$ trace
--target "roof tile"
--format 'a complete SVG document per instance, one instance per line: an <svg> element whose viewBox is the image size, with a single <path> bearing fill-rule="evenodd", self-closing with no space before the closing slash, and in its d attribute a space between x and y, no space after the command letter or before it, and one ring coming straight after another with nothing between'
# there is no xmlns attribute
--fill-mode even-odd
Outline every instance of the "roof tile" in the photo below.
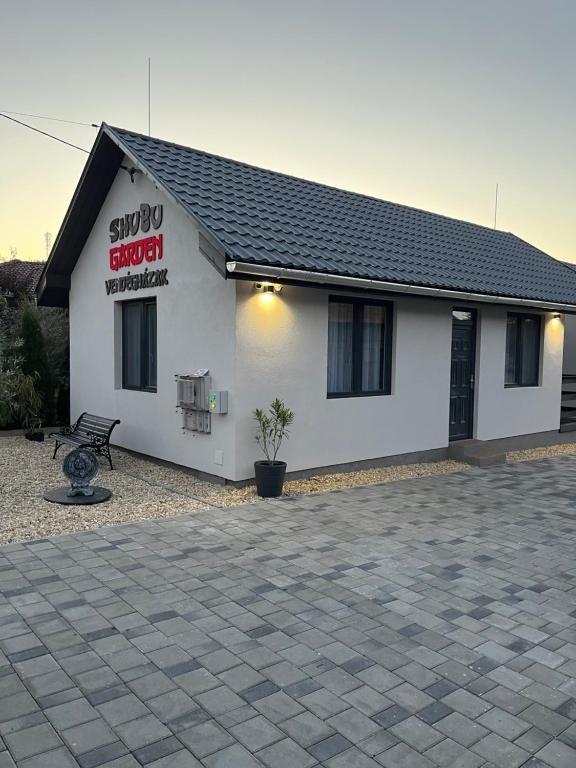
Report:
<svg viewBox="0 0 576 768"><path fill-rule="evenodd" d="M246 262L469 292L571 304L576 304L576 272L512 234L281 174L117 128L108 128L115 135L224 246L228 257Z"/></svg>

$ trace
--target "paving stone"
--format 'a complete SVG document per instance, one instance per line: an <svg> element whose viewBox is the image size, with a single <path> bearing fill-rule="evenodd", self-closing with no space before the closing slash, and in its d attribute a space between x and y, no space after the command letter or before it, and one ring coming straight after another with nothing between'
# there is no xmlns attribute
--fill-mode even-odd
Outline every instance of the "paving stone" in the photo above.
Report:
<svg viewBox="0 0 576 768"><path fill-rule="evenodd" d="M202 768L202 764L192 756L190 752L186 750L181 751L159 759L147 764L146 768ZM109 766L105 766L105 768L114 768L113 763ZM136 761L134 764L134 768L138 767Z"/></svg>
<svg viewBox="0 0 576 768"><path fill-rule="evenodd" d="M388 729L404 720L408 719L412 714L398 705L394 705L387 708L381 712L372 716L372 719L380 726Z"/></svg>
<svg viewBox="0 0 576 768"><path fill-rule="evenodd" d="M128 687L132 690L134 694L144 701L176 688L176 684L166 675L159 671L154 673L140 677L128 683ZM176 682L184 687L179 677ZM188 677L183 674L182 678Z"/></svg>
<svg viewBox="0 0 576 768"><path fill-rule="evenodd" d="M465 716L455 712L435 723L434 727L443 734L465 747L469 747L489 733L489 731L477 722L471 720Z"/></svg>
<svg viewBox="0 0 576 768"><path fill-rule="evenodd" d="M434 764L427 758L414 750L406 744L398 744L375 758L377 762L386 768L433 768Z"/></svg>
<svg viewBox="0 0 576 768"><path fill-rule="evenodd" d="M453 711L450 707L442 702L437 701L421 710L417 713L419 719L430 725L433 725L438 722L449 716Z"/></svg>
<svg viewBox="0 0 576 768"><path fill-rule="evenodd" d="M530 724L525 721L498 708L493 708L488 712L479 717L476 722L479 723L489 730L497 734L510 741L514 741L530 728Z"/></svg>
<svg viewBox="0 0 576 768"><path fill-rule="evenodd" d="M386 697L408 710L415 713L427 706L434 703L434 699L407 682L386 692Z"/></svg>
<svg viewBox="0 0 576 768"><path fill-rule="evenodd" d="M61 735L68 746L75 755L83 754L96 748L116 741L117 737L114 733L102 719L97 719L62 731Z"/></svg>
<svg viewBox="0 0 576 768"><path fill-rule="evenodd" d="M285 734L269 722L263 716L258 716L230 728L230 733L250 751L253 753L284 738Z"/></svg>
<svg viewBox="0 0 576 768"><path fill-rule="evenodd" d="M335 733L333 729L323 721L310 712L304 712L294 717L281 722L279 727L289 736L299 744L306 748L313 744L324 740Z"/></svg>
<svg viewBox="0 0 576 768"><path fill-rule="evenodd" d="M257 710L273 723L278 723L282 721L295 716L304 711L304 707L295 700L281 691L258 700L253 703L254 708Z"/></svg>
<svg viewBox="0 0 576 768"><path fill-rule="evenodd" d="M532 727L518 738L515 740L515 744L531 754L535 754L546 744L552 739L551 735L547 734L535 727Z"/></svg>
<svg viewBox="0 0 576 768"><path fill-rule="evenodd" d="M133 754L140 763L144 764L148 764L177 753L181 751L182 743L176 738L172 736L157 741L135 750Z"/></svg>
<svg viewBox="0 0 576 768"><path fill-rule="evenodd" d="M320 689L300 698L299 702L319 717L325 719L331 716L339 713L349 708L349 704L326 689Z"/></svg>
<svg viewBox="0 0 576 768"><path fill-rule="evenodd" d="M552 735L558 735L568 728L572 724L569 719L547 708L537 704L534 704L522 711L522 719L534 725L543 731Z"/></svg>
<svg viewBox="0 0 576 768"><path fill-rule="evenodd" d="M246 664L240 664L232 668L219 674L218 676L221 682L237 693L253 687L265 682L265 677L261 674ZM265 674L268 676L268 667Z"/></svg>
<svg viewBox="0 0 576 768"><path fill-rule="evenodd" d="M99 712L84 699L74 701L66 703L56 706L47 708L44 712L46 716L55 728L62 730L99 718Z"/></svg>
<svg viewBox="0 0 576 768"><path fill-rule="evenodd" d="M553 740L536 754L536 758L540 759L544 764L552 766L552 768L574 768L576 765L576 750L569 746L557 740Z"/></svg>
<svg viewBox="0 0 576 768"><path fill-rule="evenodd" d="M323 764L328 768L380 768L380 764L356 748L352 748L328 760Z"/></svg>
<svg viewBox="0 0 576 768"><path fill-rule="evenodd" d="M317 763L316 759L291 739L285 737L285 739L270 746L258 752L256 756L259 761L270 768L309 768Z"/></svg>
<svg viewBox="0 0 576 768"><path fill-rule="evenodd" d="M458 690L450 693L442 699L443 703L455 711L467 716L472 719L476 718L490 710L492 706L490 702L473 694L463 689Z"/></svg>
<svg viewBox="0 0 576 768"><path fill-rule="evenodd" d="M339 668L326 671L315 678L315 682L338 696L340 696L362 686L362 683L352 675Z"/></svg>
<svg viewBox="0 0 576 768"><path fill-rule="evenodd" d="M242 707L245 703L243 699L226 686L221 686L207 692L196 695L195 700L208 712L213 715L226 713L236 708Z"/></svg>
<svg viewBox="0 0 576 768"><path fill-rule="evenodd" d="M38 710L38 706L34 699L27 691L8 696L0 700L0 722L4 722L19 717L23 716Z"/></svg>
<svg viewBox="0 0 576 768"><path fill-rule="evenodd" d="M16 760L20 760L62 746L62 742L53 728L48 724L42 724L15 732L6 736L5 741L12 755Z"/></svg>
<svg viewBox="0 0 576 768"><path fill-rule="evenodd" d="M177 690L164 693L157 697L146 700L146 707L154 713L161 721L165 723L183 716L192 711L198 709L195 703L183 690ZM136 717L141 716L137 714Z"/></svg>
<svg viewBox="0 0 576 768"><path fill-rule="evenodd" d="M324 762L337 755L348 750L352 746L352 742L340 734L336 734L327 738L308 747L308 751L316 760Z"/></svg>
<svg viewBox="0 0 576 768"><path fill-rule="evenodd" d="M392 705L392 701L368 686L364 685L342 695L342 699L347 702L356 709L369 716L377 713Z"/></svg>
<svg viewBox="0 0 576 768"><path fill-rule="evenodd" d="M422 721L418 717L413 716L391 727L390 732L400 740L406 743L414 749L422 753L444 739L444 735Z"/></svg>
<svg viewBox="0 0 576 768"><path fill-rule="evenodd" d="M170 736L171 732L153 715L149 715L121 724L117 725L115 729L119 736L130 750L135 750L166 738Z"/></svg>
<svg viewBox="0 0 576 768"><path fill-rule="evenodd" d="M220 751L234 743L232 736L214 721L204 722L178 734L179 739L191 750L196 757L203 758L215 752Z"/></svg>
<svg viewBox="0 0 576 768"><path fill-rule="evenodd" d="M499 736L495 734L489 734L473 745L472 750L500 768L518 768L524 764L530 755L525 751Z"/></svg>
<svg viewBox="0 0 576 768"><path fill-rule="evenodd" d="M20 762L17 768L78 768L78 763L67 749L63 748L59 748L31 757Z"/></svg>
<svg viewBox="0 0 576 768"><path fill-rule="evenodd" d="M77 756L78 763L83 768L96 768L104 764L109 765L113 760L122 758L127 755L128 751L125 745L119 741L99 747Z"/></svg>
<svg viewBox="0 0 576 768"><path fill-rule="evenodd" d="M151 763L147 764L146 768L202 768L202 764L186 750L183 750L179 752L175 752L167 757L161 757L160 760L155 760ZM109 766L105 766L105 768L115 768L112 764ZM135 762L134 768L138 765Z"/></svg>
<svg viewBox="0 0 576 768"><path fill-rule="evenodd" d="M107 723L113 727L137 718L150 714L150 710L135 696L131 694L116 698L98 705L97 712Z"/></svg>
<svg viewBox="0 0 576 768"><path fill-rule="evenodd" d="M452 740L447 738L429 749L423 754L436 765L446 768L478 768L486 766L484 758L479 755L474 753Z"/></svg>

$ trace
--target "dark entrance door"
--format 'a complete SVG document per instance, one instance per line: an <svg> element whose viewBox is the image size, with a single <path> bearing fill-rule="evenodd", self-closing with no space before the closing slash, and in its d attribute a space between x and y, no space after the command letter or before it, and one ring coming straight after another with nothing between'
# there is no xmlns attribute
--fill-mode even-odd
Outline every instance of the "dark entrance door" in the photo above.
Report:
<svg viewBox="0 0 576 768"><path fill-rule="evenodd" d="M449 439L454 440L472 438L473 422L475 363L476 316L474 310L453 309L451 373Z"/></svg>

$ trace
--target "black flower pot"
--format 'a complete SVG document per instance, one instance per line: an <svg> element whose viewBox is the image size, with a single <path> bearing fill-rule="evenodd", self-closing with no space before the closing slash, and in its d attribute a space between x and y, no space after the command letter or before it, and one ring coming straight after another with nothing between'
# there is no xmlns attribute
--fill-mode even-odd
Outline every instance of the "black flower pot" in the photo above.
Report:
<svg viewBox="0 0 576 768"><path fill-rule="evenodd" d="M257 493L260 497L269 498L278 497L282 495L283 485L287 466L286 462L280 461L268 461L264 460L254 462Z"/></svg>
<svg viewBox="0 0 576 768"><path fill-rule="evenodd" d="M30 441L39 442L44 442L45 436L42 431L30 431L25 434L25 438Z"/></svg>

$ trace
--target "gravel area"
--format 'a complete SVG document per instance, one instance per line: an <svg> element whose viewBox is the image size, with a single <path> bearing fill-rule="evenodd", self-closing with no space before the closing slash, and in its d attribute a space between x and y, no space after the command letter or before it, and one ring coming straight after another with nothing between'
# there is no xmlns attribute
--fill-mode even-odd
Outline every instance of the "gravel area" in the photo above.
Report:
<svg viewBox="0 0 576 768"><path fill-rule="evenodd" d="M576 454L576 443L567 443L509 452L507 454L507 462L512 463L536 460L562 455L571 455Z"/></svg>
<svg viewBox="0 0 576 768"><path fill-rule="evenodd" d="M52 460L53 443L32 443L19 436L1 436L0 441L0 544L152 518L170 517L216 507L223 508L258 501L254 486L226 487L198 479L191 473L114 449L115 472L110 472L103 463L96 483L112 489L112 499L108 502L90 507L61 506L47 502L41 497L46 489L66 485L61 469L64 448L60 452L57 462ZM404 465L322 475L285 482L286 496L320 493L354 487L457 472L469 469L468 465L453 460L429 463ZM510 452L506 455L508 463L536 460L559 455L576 454L576 443L568 443Z"/></svg>
<svg viewBox="0 0 576 768"><path fill-rule="evenodd" d="M57 461L52 460L53 442L33 443L19 436L2 437L0 441L0 543L14 542L152 518L170 517L214 507L229 507L258 500L253 486L225 487L197 479L191 473L113 449L114 471L110 473L104 464L95 482L113 491L111 501L91 507L63 506L46 502L42 497L46 489L67 485L61 470L64 447L60 451ZM290 496L319 493L351 487L459 472L469 466L452 460L431 463L406 465L318 476L306 479L287 481L284 492Z"/></svg>

